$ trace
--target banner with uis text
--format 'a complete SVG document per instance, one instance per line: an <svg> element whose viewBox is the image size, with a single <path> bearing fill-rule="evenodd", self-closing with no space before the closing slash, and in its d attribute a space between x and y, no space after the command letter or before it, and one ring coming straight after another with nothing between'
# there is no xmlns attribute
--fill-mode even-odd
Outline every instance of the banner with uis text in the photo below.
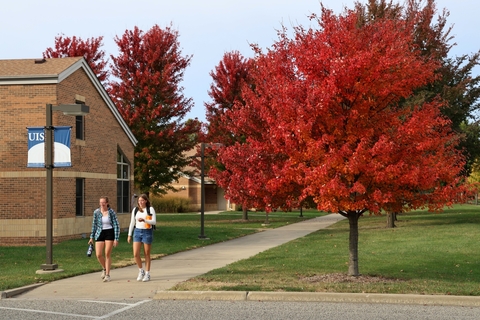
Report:
<svg viewBox="0 0 480 320"><path fill-rule="evenodd" d="M71 152L70 148L71 126L56 126L53 133L54 139L53 151L54 153L54 167L71 167ZM45 167L45 134L44 127L28 127L28 160L27 167Z"/></svg>

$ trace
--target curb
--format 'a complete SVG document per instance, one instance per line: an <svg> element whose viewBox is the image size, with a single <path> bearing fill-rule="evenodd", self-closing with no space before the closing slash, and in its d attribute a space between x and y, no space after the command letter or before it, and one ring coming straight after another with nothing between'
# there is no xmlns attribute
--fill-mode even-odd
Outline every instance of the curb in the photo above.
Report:
<svg viewBox="0 0 480 320"><path fill-rule="evenodd" d="M155 300L203 300L226 301L244 301L248 300L248 292L238 291L157 291L153 298Z"/></svg>
<svg viewBox="0 0 480 320"><path fill-rule="evenodd" d="M392 294L345 293L303 292L255 292L233 291L157 291L153 299L162 300L220 300L243 301L261 301L296 302L330 302L353 303L371 303L394 304L429 305L444 306L459 306L480 307L480 297L474 296L457 296L435 295Z"/></svg>
<svg viewBox="0 0 480 320"><path fill-rule="evenodd" d="M20 294L31 290L41 286L45 284L46 283L38 283L34 284L9 290L2 291L1 294L0 299L4 299L13 297Z"/></svg>

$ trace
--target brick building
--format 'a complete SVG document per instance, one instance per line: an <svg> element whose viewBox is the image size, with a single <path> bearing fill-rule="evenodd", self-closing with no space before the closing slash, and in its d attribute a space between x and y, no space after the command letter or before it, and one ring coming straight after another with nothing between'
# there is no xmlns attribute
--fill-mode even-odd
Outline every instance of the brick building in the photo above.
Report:
<svg viewBox="0 0 480 320"><path fill-rule="evenodd" d="M71 126L71 157L72 167L53 169L53 242L57 243L66 239L88 237L91 229L93 211L98 207L99 196L108 196L112 207L118 214L122 230L129 225L130 199L133 192L133 161L136 139L120 115L100 82L82 57L73 58L0 60L0 245L43 245L46 241L46 168L27 168L28 138L27 127L44 127L46 123L46 104L56 105L82 103L90 107L89 113L84 117L67 116L57 111L53 112L53 126Z"/></svg>
<svg viewBox="0 0 480 320"><path fill-rule="evenodd" d="M178 191L174 192L170 191L166 194L172 196L182 197L190 199L190 204L192 209L199 211L201 207L201 177L182 175L178 181L174 181L171 185ZM224 190L216 184L214 180L205 177L204 185L205 189L205 203L204 211L221 211L234 210L236 205L228 203L224 196Z"/></svg>
<svg viewBox="0 0 480 320"><path fill-rule="evenodd" d="M190 200L191 208L195 210L200 210L201 206L201 174L197 168L191 167L187 167L186 170L194 173L191 175L182 174L178 180L179 181L173 181L171 185L176 191L169 191L167 195L187 198ZM223 188L219 187L214 180L207 176L204 179L205 196L204 211L219 211L234 210L236 206L225 199ZM192 157L197 156L199 159L197 148L195 148L185 153L186 157Z"/></svg>

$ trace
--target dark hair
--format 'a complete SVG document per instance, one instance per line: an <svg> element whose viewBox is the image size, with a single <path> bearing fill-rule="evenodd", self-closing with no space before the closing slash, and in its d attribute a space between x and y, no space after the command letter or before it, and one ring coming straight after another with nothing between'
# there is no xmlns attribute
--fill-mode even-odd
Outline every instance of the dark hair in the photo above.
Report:
<svg viewBox="0 0 480 320"><path fill-rule="evenodd" d="M150 201L147 195L148 194L142 194L139 196L138 197L137 202L138 200L138 199L143 198L146 202L146 207L150 207L151 206Z"/></svg>

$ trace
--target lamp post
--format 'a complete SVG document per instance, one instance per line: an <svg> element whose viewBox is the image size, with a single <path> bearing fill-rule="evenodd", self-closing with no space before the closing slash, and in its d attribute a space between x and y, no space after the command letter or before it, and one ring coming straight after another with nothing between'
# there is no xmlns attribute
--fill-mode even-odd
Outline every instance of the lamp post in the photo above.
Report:
<svg viewBox="0 0 480 320"><path fill-rule="evenodd" d="M216 147L220 147L224 145L220 143L201 143L201 233L198 237L199 239L204 240L208 240L204 233L204 226L205 204L205 184L204 175L205 177L204 170L205 147L215 146Z"/></svg>
<svg viewBox="0 0 480 320"><path fill-rule="evenodd" d="M53 263L53 182L53 170L54 166L53 157L53 134L54 126L52 125L53 111L62 111L65 115L78 116L83 116L89 113L89 107L83 104L74 104L54 106L51 104L46 104L46 111L45 141L46 149L45 165L46 171L46 263L41 265L41 269L45 271L52 271L57 269L58 265Z"/></svg>
<svg viewBox="0 0 480 320"><path fill-rule="evenodd" d="M201 240L209 239L205 236L204 231L204 221L205 201L205 196L204 175L204 162L205 154L204 156L205 148L206 144L202 142L201 145L201 232L199 236L197 237Z"/></svg>

